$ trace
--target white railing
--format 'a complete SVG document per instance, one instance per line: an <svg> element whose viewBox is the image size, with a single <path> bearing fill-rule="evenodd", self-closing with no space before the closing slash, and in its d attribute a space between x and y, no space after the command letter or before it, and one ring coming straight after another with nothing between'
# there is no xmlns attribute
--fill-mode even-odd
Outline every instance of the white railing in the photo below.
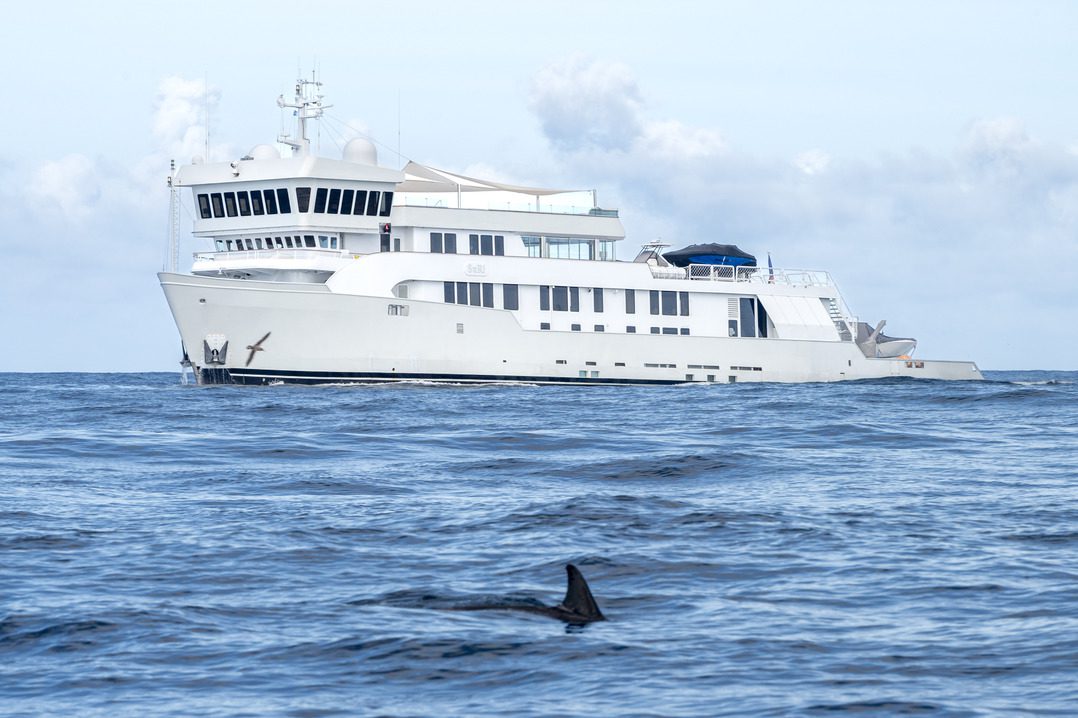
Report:
<svg viewBox="0 0 1078 718"><path fill-rule="evenodd" d="M692 264L683 268L650 266L653 277L660 279L681 279L778 284L794 286L834 286L833 282L828 272L820 270L810 270L752 267L736 267L723 265Z"/></svg>
<svg viewBox="0 0 1078 718"><path fill-rule="evenodd" d="M292 260L301 259L319 259L329 257L342 257L350 254L337 249L307 248L299 249L268 249L258 250L197 252L193 253L194 260L204 261L233 260L242 260L246 261L272 259Z"/></svg>

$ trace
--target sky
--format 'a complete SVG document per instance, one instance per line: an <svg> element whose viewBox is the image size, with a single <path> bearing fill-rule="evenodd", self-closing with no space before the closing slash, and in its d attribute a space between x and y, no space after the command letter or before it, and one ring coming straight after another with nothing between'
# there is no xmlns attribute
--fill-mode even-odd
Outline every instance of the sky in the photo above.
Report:
<svg viewBox="0 0 1078 718"><path fill-rule="evenodd" d="M74 3L45 1L8 8L0 35L0 56L10 73L0 118L0 246L4 270L0 288L0 371L178 371L180 342L156 278L166 256L169 158L186 164L195 153L231 160L280 133L283 118L274 100L315 68L332 108L318 140L322 154L338 157L342 137L363 132L379 142L382 165L400 167L399 157L453 171L521 184L596 189L602 207L618 207L627 235L619 256L630 259L640 244L659 238L675 247L710 241L733 243L782 267L829 270L851 308L864 321L888 320L887 334L919 338L919 358L972 359L985 369L1078 369L1078 100L1077 3L1067 2L583 2L317 2ZM181 231L190 233L191 201L186 195ZM186 236L182 256L206 247Z"/></svg>

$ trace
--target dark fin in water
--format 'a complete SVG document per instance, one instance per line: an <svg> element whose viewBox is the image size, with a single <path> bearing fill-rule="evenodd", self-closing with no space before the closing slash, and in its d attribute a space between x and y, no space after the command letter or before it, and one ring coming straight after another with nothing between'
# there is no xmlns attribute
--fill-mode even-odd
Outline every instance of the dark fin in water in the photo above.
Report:
<svg viewBox="0 0 1078 718"><path fill-rule="evenodd" d="M559 607L588 621L596 621L605 619L596 602L584 577L576 566L569 563L566 567L568 578L568 584L567 591L562 603Z"/></svg>

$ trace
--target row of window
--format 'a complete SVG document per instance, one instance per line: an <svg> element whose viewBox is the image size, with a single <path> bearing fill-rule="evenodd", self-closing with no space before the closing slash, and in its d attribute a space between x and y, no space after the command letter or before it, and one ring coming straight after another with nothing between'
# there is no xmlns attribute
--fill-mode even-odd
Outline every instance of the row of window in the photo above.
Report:
<svg viewBox="0 0 1078 718"><path fill-rule="evenodd" d="M598 247L598 259L611 261L615 259L615 244L613 240L598 240L562 237L546 237L526 235L521 237L528 257L542 257L591 260L595 258L596 244Z"/></svg>
<svg viewBox="0 0 1078 718"><path fill-rule="evenodd" d="M288 213L292 212L287 188L272 189L203 194L197 196L201 219L213 218Z"/></svg>
<svg viewBox="0 0 1078 718"><path fill-rule="evenodd" d="M579 287L548 286L544 285L540 287L540 310L545 310L579 312ZM652 315L689 316L689 292L650 290L650 307ZM593 312L600 313L604 311L605 301L604 288L592 288ZM626 314L636 314L636 290L624 289Z"/></svg>
<svg viewBox="0 0 1078 718"><path fill-rule="evenodd" d="M378 216L390 216L394 192L387 192L318 187L315 192L314 213ZM298 212L308 212L312 187L296 187Z"/></svg>
<svg viewBox="0 0 1078 718"><path fill-rule="evenodd" d="M338 236L318 235L306 235L300 236L294 236L255 238L223 239L215 240L216 251L237 251L271 249L289 249L308 248L339 249L339 240Z"/></svg>
<svg viewBox="0 0 1078 718"><path fill-rule="evenodd" d="M292 211L288 188L271 189L216 193L204 193L196 195L201 219L229 217L286 214ZM390 216L394 192L343 189L317 188L315 194L314 213L365 215L370 216ZM307 213L310 208L312 187L297 187L296 192L297 208L300 213Z"/></svg>
<svg viewBox="0 0 1078 718"><path fill-rule="evenodd" d="M459 282L445 281L443 285L445 302L465 305L480 306L490 308L494 308L494 283ZM519 289L517 284L502 284L502 308L509 310L519 310Z"/></svg>
<svg viewBox="0 0 1078 718"><path fill-rule="evenodd" d="M691 333L689 328L663 327L650 327L650 334L676 335L687 336ZM637 333L637 326L630 325L626 327L626 333L633 334ZM550 330L552 325L548 322L540 322L540 330ZM596 324L594 327L594 332L605 332L605 325ZM570 324L570 331L581 331L581 324Z"/></svg>
<svg viewBox="0 0 1078 718"><path fill-rule="evenodd" d="M469 254L476 255L505 256L504 235L469 234ZM457 254L457 235L453 233L447 233L431 232L430 237L430 252L436 253Z"/></svg>

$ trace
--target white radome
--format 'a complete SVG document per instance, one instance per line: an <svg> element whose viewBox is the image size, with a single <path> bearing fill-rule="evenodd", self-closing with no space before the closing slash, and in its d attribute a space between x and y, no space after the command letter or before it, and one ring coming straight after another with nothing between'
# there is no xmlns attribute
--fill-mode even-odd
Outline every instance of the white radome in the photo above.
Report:
<svg viewBox="0 0 1078 718"><path fill-rule="evenodd" d="M364 165L377 166L377 150L374 144L365 138L354 138L346 143L342 154L345 161Z"/></svg>

